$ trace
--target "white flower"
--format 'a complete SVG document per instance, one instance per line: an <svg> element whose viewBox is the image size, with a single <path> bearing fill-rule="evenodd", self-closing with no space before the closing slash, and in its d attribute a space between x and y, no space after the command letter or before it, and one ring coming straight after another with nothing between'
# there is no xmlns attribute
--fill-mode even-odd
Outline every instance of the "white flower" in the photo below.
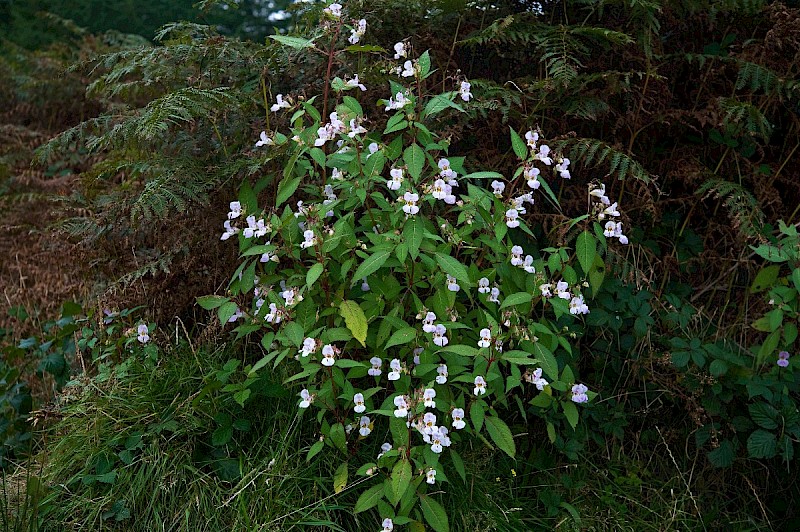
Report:
<svg viewBox="0 0 800 532"><path fill-rule="evenodd" d="M311 354L315 352L317 348L317 344L315 339L308 337L304 339L300 353L302 357L306 357Z"/></svg>
<svg viewBox="0 0 800 532"><path fill-rule="evenodd" d="M381 457L386 453L392 449L392 445L390 443L386 442L381 445L381 452L377 455L376 460L380 460Z"/></svg>
<svg viewBox="0 0 800 532"><path fill-rule="evenodd" d="M355 138L356 135L361 134L367 133L367 131L364 127L360 125L360 120L355 118L350 120L349 124L350 126L350 130L347 135L351 138Z"/></svg>
<svg viewBox="0 0 800 532"><path fill-rule="evenodd" d="M573 394L571 400L576 403L586 403L589 399L586 393L588 389L585 385L581 384L574 384L571 390Z"/></svg>
<svg viewBox="0 0 800 532"><path fill-rule="evenodd" d="M364 402L364 397L362 393L356 393L353 398L354 406L354 411L357 413L363 413L366 409Z"/></svg>
<svg viewBox="0 0 800 532"><path fill-rule="evenodd" d="M552 160L549 156L550 151L550 147L544 144L539 147L539 152L534 155L534 159L540 160L543 163L549 166L552 164Z"/></svg>
<svg viewBox="0 0 800 532"><path fill-rule="evenodd" d="M520 246L516 245L511 248L511 257L510 261L513 266L522 266L523 262L522 256L523 250Z"/></svg>
<svg viewBox="0 0 800 532"><path fill-rule="evenodd" d="M485 394L486 390L486 382L483 376L476 376L474 380L474 388L473 392L476 396Z"/></svg>
<svg viewBox="0 0 800 532"><path fill-rule="evenodd" d="M446 274L446 279L448 291L457 292L461 289L457 282L456 278L450 275L451 274Z"/></svg>
<svg viewBox="0 0 800 532"><path fill-rule="evenodd" d="M415 72L417 67L411 60L407 60L403 65L403 69L401 72L401 77L410 77L415 76Z"/></svg>
<svg viewBox="0 0 800 532"><path fill-rule="evenodd" d="M536 273L535 267L533 265L533 257L530 255L526 255L525 259L521 266L528 273L532 273L530 274Z"/></svg>
<svg viewBox="0 0 800 532"><path fill-rule="evenodd" d="M552 286L550 283L546 283L541 285L539 287L543 297L552 297Z"/></svg>
<svg viewBox="0 0 800 532"><path fill-rule="evenodd" d="M326 344L322 349L322 353L323 357L321 361L322 365L329 367L334 365L335 361L335 352L333 346L330 344Z"/></svg>
<svg viewBox="0 0 800 532"><path fill-rule="evenodd" d="M490 291L488 278L484 277L478 280L478 292L484 294L489 292Z"/></svg>
<svg viewBox="0 0 800 532"><path fill-rule="evenodd" d="M540 174L540 170L533 166L526 166L523 173L529 187L535 190L539 189L541 183L538 181L538 177Z"/></svg>
<svg viewBox="0 0 800 532"><path fill-rule="evenodd" d="M436 431L438 428L436 425L436 416L432 413L425 413L421 422L422 423L418 423L417 428L423 435L429 435Z"/></svg>
<svg viewBox="0 0 800 532"><path fill-rule="evenodd" d="M447 383L448 373L448 369L446 364L440 364L437 369L436 383L441 385Z"/></svg>
<svg viewBox="0 0 800 532"><path fill-rule="evenodd" d="M464 410L460 408L454 408L451 414L453 421L453 428L457 430L463 429L466 425L463 419L464 417Z"/></svg>
<svg viewBox="0 0 800 532"><path fill-rule="evenodd" d="M265 321L276 324L280 323L282 319L280 314L275 303L270 303L269 308L270 312L265 315Z"/></svg>
<svg viewBox="0 0 800 532"><path fill-rule="evenodd" d="M409 406L406 400L406 396L401 395L394 398L393 404L398 408L394 412L394 416L400 418L407 417L408 411Z"/></svg>
<svg viewBox="0 0 800 532"><path fill-rule="evenodd" d="M331 4L322 11L336 18L340 18L342 14L342 5L338 3Z"/></svg>
<svg viewBox="0 0 800 532"><path fill-rule="evenodd" d="M371 433L372 429L372 424L369 417L364 416L360 418L359 429L359 433L362 437L366 437Z"/></svg>
<svg viewBox="0 0 800 532"><path fill-rule="evenodd" d="M462 81L459 88L458 92L460 96L464 102L468 102L472 97L472 95L470 91L471 87L470 83L466 81Z"/></svg>
<svg viewBox="0 0 800 532"><path fill-rule="evenodd" d="M567 158L562 158L564 159L559 159L559 161L554 168L556 172L559 172L561 177L565 179L570 179L571 175L568 168L570 164L570 160Z"/></svg>
<svg viewBox="0 0 800 532"><path fill-rule="evenodd" d="M305 249L314 246L318 241L313 230L307 230L303 232L304 237L304 241L300 245L301 249Z"/></svg>
<svg viewBox="0 0 800 532"><path fill-rule="evenodd" d="M379 145L375 142L373 142L368 145L369 156L368 154L367 157L368 158L379 150Z"/></svg>
<svg viewBox="0 0 800 532"><path fill-rule="evenodd" d="M493 194L497 197L502 197L502 194L506 186L505 183L501 182L502 181L493 180L491 184L491 186L493 190Z"/></svg>
<svg viewBox="0 0 800 532"><path fill-rule="evenodd" d="M601 183L599 187L591 189L589 195L596 198L602 203L606 205L610 205L610 201L606 194L606 185Z"/></svg>
<svg viewBox="0 0 800 532"><path fill-rule="evenodd" d="M303 298L300 294L300 288L289 288L284 290L279 294L283 297L285 301L285 306L291 306L303 300Z"/></svg>
<svg viewBox="0 0 800 532"><path fill-rule="evenodd" d="M489 302L499 303L499 299L500 291L498 287L493 287L487 300Z"/></svg>
<svg viewBox="0 0 800 532"><path fill-rule="evenodd" d="M265 131L260 132L260 140L257 141L255 145L257 147L266 146L270 146L275 144L273 140L273 139L268 136L267 135Z"/></svg>
<svg viewBox="0 0 800 532"><path fill-rule="evenodd" d="M408 215L416 215L419 211L419 207L415 204L419 199L418 194L410 192L406 192L403 197L404 204L402 208L404 212Z"/></svg>
<svg viewBox="0 0 800 532"><path fill-rule="evenodd" d="M277 112L283 108L290 108L291 104L286 100L284 100L282 94L278 94L276 97L277 103L273 104L270 109L273 112Z"/></svg>
<svg viewBox="0 0 800 532"><path fill-rule="evenodd" d="M137 340L141 343L147 343L150 339L148 327L146 324L140 324L137 329Z"/></svg>
<svg viewBox="0 0 800 532"><path fill-rule="evenodd" d="M420 364L420 359L419 355L424 351L424 348L420 347L418 347L413 350L413 362L416 366Z"/></svg>
<svg viewBox="0 0 800 532"><path fill-rule="evenodd" d="M448 196L450 191L450 187L441 179L435 180L431 190L432 194L435 199L442 200Z"/></svg>
<svg viewBox="0 0 800 532"><path fill-rule="evenodd" d="M423 394L424 406L428 408L435 408L436 405L434 399L436 396L436 392L433 388L425 389Z"/></svg>
<svg viewBox="0 0 800 532"><path fill-rule="evenodd" d="M361 290L364 292L369 292L370 290L370 286L368 283L366 278L364 278L362 279Z"/></svg>
<svg viewBox="0 0 800 532"><path fill-rule="evenodd" d="M449 343L448 338L444 335L446 335L446 330L444 326L440 324L438 324L435 329L433 339L434 344L440 347L444 347Z"/></svg>
<svg viewBox="0 0 800 532"><path fill-rule="evenodd" d="M589 309L584 300L583 295L579 295L572 298L569 304L569 309L570 313L574 315L581 314L589 314Z"/></svg>
<svg viewBox="0 0 800 532"><path fill-rule="evenodd" d="M241 205L239 201L234 201L229 203L230 211L227 216L229 220L237 218L242 214L242 210Z"/></svg>
<svg viewBox="0 0 800 532"><path fill-rule="evenodd" d="M436 471L435 469L431 469L427 471L426 476L426 482L431 485L435 484Z"/></svg>
<svg viewBox="0 0 800 532"><path fill-rule="evenodd" d="M438 166L440 169L440 176L444 179L448 181L451 186L457 186L457 183L454 185L457 174L455 171L451 169L449 160L444 158L443 158L438 161Z"/></svg>
<svg viewBox="0 0 800 532"><path fill-rule="evenodd" d="M358 87L361 91L365 91L367 90L365 86L359 81L359 78L357 74L356 74L353 79L347 80L345 82L345 86L350 87Z"/></svg>
<svg viewBox="0 0 800 532"><path fill-rule="evenodd" d="M303 389L299 394L302 400L299 404L299 408L304 408L302 409L308 408L313 401L314 397L311 395L307 389Z"/></svg>
<svg viewBox="0 0 800 532"><path fill-rule="evenodd" d="M437 318L433 312L427 312L425 317L423 320L423 330L427 333L431 333L435 332L436 328L434 323Z"/></svg>
<svg viewBox="0 0 800 532"><path fill-rule="evenodd" d="M598 220L604 220L608 216L620 217L620 215L617 202L614 203L607 207L601 212L598 215Z"/></svg>
<svg viewBox="0 0 800 532"><path fill-rule="evenodd" d="M515 209L508 209L505 214L506 225L510 228L514 228L519 227L520 223L517 218L518 218L518 211Z"/></svg>
<svg viewBox="0 0 800 532"><path fill-rule="evenodd" d="M230 220L226 220L224 223L225 232L221 235L220 240L226 240L239 232L239 229L231 226Z"/></svg>
<svg viewBox="0 0 800 532"><path fill-rule="evenodd" d="M239 319L244 316L243 312L237 307L237 308L233 315L228 319L228 323L232 323L238 321L238 318Z"/></svg>
<svg viewBox="0 0 800 532"><path fill-rule="evenodd" d="M525 135L526 142L532 152L536 149L536 145L539 139L539 135L538 132L528 131Z"/></svg>
<svg viewBox="0 0 800 532"><path fill-rule="evenodd" d="M401 109L407 105L411 105L411 100L407 98L402 92L398 92L394 97L389 99L386 106L386 111L393 110Z"/></svg>
<svg viewBox="0 0 800 532"><path fill-rule="evenodd" d="M525 374L525 380L530 383L534 384L539 391L543 391L545 386L546 386L550 383L542 377L542 368L538 368L531 374Z"/></svg>
<svg viewBox="0 0 800 532"><path fill-rule="evenodd" d="M425 441L431 444L431 450L435 453L441 453L444 447L449 447L451 443L450 439L447 435L449 431L444 427L437 427L437 430L431 434L425 436Z"/></svg>
<svg viewBox="0 0 800 532"><path fill-rule="evenodd" d="M603 233L605 237L610 238L614 237L615 233L616 226L615 222L612 220L606 222L604 230L604 233Z"/></svg>
<svg viewBox="0 0 800 532"><path fill-rule="evenodd" d="M407 51L406 46L404 42L397 42L393 47L395 52L394 59L398 59L407 57Z"/></svg>
<svg viewBox="0 0 800 532"><path fill-rule="evenodd" d="M352 29L350 37L347 40L353 45L357 44L366 32L367 24L366 19L360 19L358 23L357 27Z"/></svg>
<svg viewBox="0 0 800 532"><path fill-rule="evenodd" d="M385 518L382 524L383 528L384 529L380 532L392 532L394 528L392 519L388 518Z"/></svg>
<svg viewBox="0 0 800 532"><path fill-rule="evenodd" d="M478 346L481 348L488 348L491 344L491 331L487 328L483 328L480 332L480 339L478 342Z"/></svg>
<svg viewBox="0 0 800 532"><path fill-rule="evenodd" d="M401 186L404 180L403 174L403 170L398 168L392 168L390 171L391 179L387 181L387 188L394 191L398 190Z"/></svg>
<svg viewBox="0 0 800 532"><path fill-rule="evenodd" d="M563 299L568 300L572 297L570 292L568 283L564 281L559 281L556 285L556 291L559 298Z"/></svg>
<svg viewBox="0 0 800 532"><path fill-rule="evenodd" d="M388 375L388 379L391 381L395 381L400 379L400 375L402 368L399 359L391 359L390 366L391 370Z"/></svg>
<svg viewBox="0 0 800 532"><path fill-rule="evenodd" d="M370 359L370 363L372 366L368 371L368 375L373 376L379 376L382 372L382 359L377 357L373 357Z"/></svg>

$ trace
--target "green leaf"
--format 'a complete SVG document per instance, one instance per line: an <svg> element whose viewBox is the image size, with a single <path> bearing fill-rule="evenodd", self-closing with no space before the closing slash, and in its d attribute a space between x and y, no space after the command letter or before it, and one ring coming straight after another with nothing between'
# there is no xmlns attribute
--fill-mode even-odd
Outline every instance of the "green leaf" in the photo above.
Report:
<svg viewBox="0 0 800 532"><path fill-rule="evenodd" d="M563 411L568 422L574 430L577 426L579 418L579 414L576 405L571 401L564 401L562 404Z"/></svg>
<svg viewBox="0 0 800 532"><path fill-rule="evenodd" d="M443 110L449 108L453 108L459 110L461 113L466 111L459 105L454 102L446 95L436 95L427 103L423 111L423 117L429 117L439 113Z"/></svg>
<svg viewBox="0 0 800 532"><path fill-rule="evenodd" d="M761 269L758 273L750 288L752 293L757 293L772 287L776 282L780 269L780 265L770 265Z"/></svg>
<svg viewBox="0 0 800 532"><path fill-rule="evenodd" d="M294 345L294 346L299 348L303 342L304 336L304 331L302 326L296 321L293 321L286 324L283 330L284 333L287 337Z"/></svg>
<svg viewBox="0 0 800 532"><path fill-rule="evenodd" d="M318 441L313 444L309 450L306 458L306 462L310 462L310 460L320 452L324 447L324 441Z"/></svg>
<svg viewBox="0 0 800 532"><path fill-rule="evenodd" d="M354 510L355 513L360 513L376 506L383 496L384 492L384 485L380 484L374 486L360 495L355 505Z"/></svg>
<svg viewBox="0 0 800 532"><path fill-rule="evenodd" d="M709 372L715 377L719 377L727 373L729 367L727 363L722 360L714 360L709 366Z"/></svg>
<svg viewBox="0 0 800 532"><path fill-rule="evenodd" d="M718 448L711 451L707 454L707 456L710 462L714 467L721 468L728 467L733 464L735 455L733 443L729 440L725 440L720 443Z"/></svg>
<svg viewBox="0 0 800 532"><path fill-rule="evenodd" d="M512 146L513 150L519 159L525 161L528 155L528 149L527 145L513 128L510 127L511 138Z"/></svg>
<svg viewBox="0 0 800 532"><path fill-rule="evenodd" d="M453 276L463 285L462 288L470 287L470 279L468 273L467 268L456 259L448 255L439 252L435 253L435 258L440 267L445 273Z"/></svg>
<svg viewBox="0 0 800 532"><path fill-rule="evenodd" d="M485 415L484 405L482 401L479 401L472 404L469 411L470 419L473 425L474 429L476 433L480 431L484 423Z"/></svg>
<svg viewBox="0 0 800 532"><path fill-rule="evenodd" d="M497 172L491 171L480 171L478 172L474 172L463 176L463 179L503 179L504 177L503 175Z"/></svg>
<svg viewBox="0 0 800 532"><path fill-rule="evenodd" d="M395 465L391 474L391 486L392 496L390 502L396 505L410 485L412 477L412 468L410 462L406 460L400 460Z"/></svg>
<svg viewBox="0 0 800 532"><path fill-rule="evenodd" d="M378 270L384 264L393 251L389 248L378 248L373 254L360 264L353 276L351 283L352 286L357 282Z"/></svg>
<svg viewBox="0 0 800 532"><path fill-rule="evenodd" d="M345 300L340 304L340 314L345 319L345 323L347 327L351 332L356 340L364 347L367 334L367 328L368 328L366 316L360 306L355 301Z"/></svg>
<svg viewBox="0 0 800 532"><path fill-rule="evenodd" d="M313 39L308 39L296 37L277 35L270 35L269 37L274 40L286 46L297 49L301 49L308 48L313 46Z"/></svg>
<svg viewBox="0 0 800 532"><path fill-rule="evenodd" d="M416 260L419 253L419 249L424 237L424 224L420 217L413 216L407 219L403 231L403 238L408 246L409 253L412 259Z"/></svg>
<svg viewBox="0 0 800 532"><path fill-rule="evenodd" d="M418 62L420 69L420 74L422 79L427 78L430 73L431 67L431 61L429 51L426 50L423 54L419 57Z"/></svg>
<svg viewBox="0 0 800 532"><path fill-rule="evenodd" d="M467 345L459 344L450 344L440 349L439 352L451 352L458 355L469 357L474 357L478 355L478 350L476 347Z"/></svg>
<svg viewBox="0 0 800 532"><path fill-rule="evenodd" d="M558 380L559 375L557 362L551 351L542 345L540 341L534 344L534 355L539 361L544 372L550 379L552 381Z"/></svg>
<svg viewBox="0 0 800 532"><path fill-rule="evenodd" d="M331 441L335 447L346 453L347 451L345 429L341 422L333 425L330 429L329 436Z"/></svg>
<svg viewBox="0 0 800 532"><path fill-rule="evenodd" d="M287 176L279 183L276 195L276 202L275 206L278 207L292 196L297 189L301 181L301 177L299 176L293 177Z"/></svg>
<svg viewBox="0 0 800 532"><path fill-rule="evenodd" d="M419 494L420 503L425 519L435 532L449 532L449 524L447 515L443 507L431 497L423 494Z"/></svg>
<svg viewBox="0 0 800 532"><path fill-rule="evenodd" d="M528 303L532 300L532 294L525 292L517 292L506 297L501 304L500 309L512 306Z"/></svg>
<svg viewBox="0 0 800 532"><path fill-rule="evenodd" d="M393 346L405 344L411 341L415 338L417 334L417 330L409 327L396 331L389 339L384 349L388 349Z"/></svg>
<svg viewBox="0 0 800 532"><path fill-rule="evenodd" d="M319 279L324 270L323 264L319 263L315 263L308 271L306 275L306 284L309 288L313 286L315 282Z"/></svg>
<svg viewBox="0 0 800 532"><path fill-rule="evenodd" d="M228 321L235 313L239 309L235 302L229 302L222 304L218 309L218 316L220 320L220 323L224 326Z"/></svg>
<svg viewBox="0 0 800 532"><path fill-rule="evenodd" d="M763 402L760 402L749 405L748 407L751 419L760 427L766 429L774 429L778 428L779 424L777 420L779 416L778 412L775 408L768 404Z"/></svg>
<svg viewBox="0 0 800 532"><path fill-rule="evenodd" d="M414 143L404 151L403 158L410 176L416 179L420 178L425 159L424 152L418 144Z"/></svg>
<svg viewBox="0 0 800 532"><path fill-rule="evenodd" d="M212 445L219 447L224 445L228 443L231 439L233 434L233 427L229 425L227 426L218 427L212 434Z"/></svg>
<svg viewBox="0 0 800 532"><path fill-rule="evenodd" d="M748 439L747 445L748 453L751 458L771 458L775 456L777 447L776 436L772 433L760 429L753 432Z"/></svg>
<svg viewBox="0 0 800 532"><path fill-rule="evenodd" d="M578 237L576 243L576 253L580 266L586 274L590 273L595 260L597 242L594 236L589 231L585 230Z"/></svg>
<svg viewBox="0 0 800 532"><path fill-rule="evenodd" d="M211 295L196 298L198 304L203 308L207 310L211 310L219 307L225 303L229 302L229 298L221 296Z"/></svg>
<svg viewBox="0 0 800 532"><path fill-rule="evenodd" d="M486 428L491 438L495 445L511 457L514 458L516 449L512 434L506 423L498 417L488 416L485 419Z"/></svg>
<svg viewBox="0 0 800 532"><path fill-rule="evenodd" d="M334 492L338 493L342 492L345 488L347 484L348 476L348 466L347 462L342 462L339 466L334 474L333 480L334 488Z"/></svg>

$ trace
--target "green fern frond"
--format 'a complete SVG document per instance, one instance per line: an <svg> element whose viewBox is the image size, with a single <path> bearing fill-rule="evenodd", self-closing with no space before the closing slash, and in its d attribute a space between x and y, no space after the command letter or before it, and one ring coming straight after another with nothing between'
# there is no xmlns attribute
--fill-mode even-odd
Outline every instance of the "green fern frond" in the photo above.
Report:
<svg viewBox="0 0 800 532"><path fill-rule="evenodd" d="M562 140L553 144L563 153L569 153L568 157L574 162L580 162L588 168L594 168L605 166L609 175L616 175L618 180L637 179L649 184L654 181L655 177L645 170L643 166L632 158L602 141L597 139L583 138Z"/></svg>
<svg viewBox="0 0 800 532"><path fill-rule="evenodd" d="M755 106L749 103L740 101L735 98L720 98L719 103L720 107L724 114L723 121L723 126L739 129L744 129L743 133L752 136L757 136L762 138L764 142L768 142L772 132L772 126L768 120L760 110Z"/></svg>
<svg viewBox="0 0 800 532"><path fill-rule="evenodd" d="M759 235L763 226L765 217L756 198L746 189L741 185L718 177L714 177L704 182L698 189L696 194L707 198L712 196L722 200L735 227L745 236L752 237Z"/></svg>

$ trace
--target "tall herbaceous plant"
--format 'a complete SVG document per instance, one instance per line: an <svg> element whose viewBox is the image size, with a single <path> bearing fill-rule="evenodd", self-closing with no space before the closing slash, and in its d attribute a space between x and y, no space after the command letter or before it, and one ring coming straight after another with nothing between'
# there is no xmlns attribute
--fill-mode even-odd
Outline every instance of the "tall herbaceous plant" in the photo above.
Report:
<svg viewBox="0 0 800 532"><path fill-rule="evenodd" d="M447 150L452 140L441 135L443 117L468 112L474 100L469 79L434 71L429 53L415 48L413 38L399 42L389 51L370 45L367 20L353 20L341 4L327 5L312 38L272 37L301 54L323 54L329 68L322 93L309 98L299 94L278 94L268 102L272 117L289 117L290 130L267 130L254 142L257 150L273 150L284 171L274 197L259 195L265 184L244 182L225 220L220 220L221 238L239 246L241 259L225 295L200 298L202 307L217 310L221 322L234 322L237 335L260 334L265 356L245 370L247 378L230 389L244 406L259 373L281 364L293 369L286 385L296 387L298 415L319 427L319 440L310 445L309 457L322 453L340 462L332 480L336 493L354 484L360 492L355 513L377 507L383 529L424 520L436 531L448 530L448 514L432 493L444 489L455 475L467 480L471 469L459 453L467 439L475 439L515 457L515 437L502 415L511 408L544 421L551 441L557 437L553 419L565 419L574 430L579 420L579 406L595 397L568 366L560 367L556 357L560 350L575 359L569 335L555 321L570 314L579 319L590 311L590 301L608 273L602 257L608 245L626 245L618 205L607 198L603 183L592 182L586 192L586 210L567 223L574 238L565 247L539 249L529 222L534 211L561 211L554 190L570 184L570 161L548 146L546 132L533 127L525 132L510 131L513 151L520 163L511 177L490 170L468 171L468 161ZM366 87L363 82L365 55L375 59L388 77L388 86ZM377 109L362 105L372 90L380 93ZM333 78L332 66L348 75ZM360 479L348 478L351 468Z"/></svg>

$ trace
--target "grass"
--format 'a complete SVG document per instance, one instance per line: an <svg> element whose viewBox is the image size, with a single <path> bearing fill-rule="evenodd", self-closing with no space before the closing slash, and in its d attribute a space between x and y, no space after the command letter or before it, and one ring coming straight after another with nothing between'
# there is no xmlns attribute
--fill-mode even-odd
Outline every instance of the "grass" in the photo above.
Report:
<svg viewBox="0 0 800 532"><path fill-rule="evenodd" d="M49 440L42 453L4 485L4 530L214 531L377 530L382 518L375 509L356 515L351 510L362 489L373 481L355 476L356 468L368 459L357 454L351 461L349 487L335 495L330 480L340 458L325 450L307 463L305 454L317 437L313 423L298 416L294 396L257 397L243 410L223 395L209 392L210 377L232 354L223 350L195 353L183 347L165 355L156 366L135 360L104 381L84 379L63 394L62 419L38 435ZM471 472L464 483L455 475L435 495L448 510L452 531L602 530L606 531L719 530L734 522L734 530L772 530L773 524L748 494L742 494L738 508L727 506L723 496L730 491L713 484L714 474L694 469L691 459L666 446L666 441L643 442L630 445L586 451L571 463L539 442L513 460L478 443L465 443L459 451ZM249 431L234 431L234 439L226 445L211 444L219 412L250 421ZM32 487L44 486L38 508L27 494ZM375 434L374 447L381 444L383 435ZM42 465L41 475L29 473ZM373 456L371 447L362 452Z"/></svg>

